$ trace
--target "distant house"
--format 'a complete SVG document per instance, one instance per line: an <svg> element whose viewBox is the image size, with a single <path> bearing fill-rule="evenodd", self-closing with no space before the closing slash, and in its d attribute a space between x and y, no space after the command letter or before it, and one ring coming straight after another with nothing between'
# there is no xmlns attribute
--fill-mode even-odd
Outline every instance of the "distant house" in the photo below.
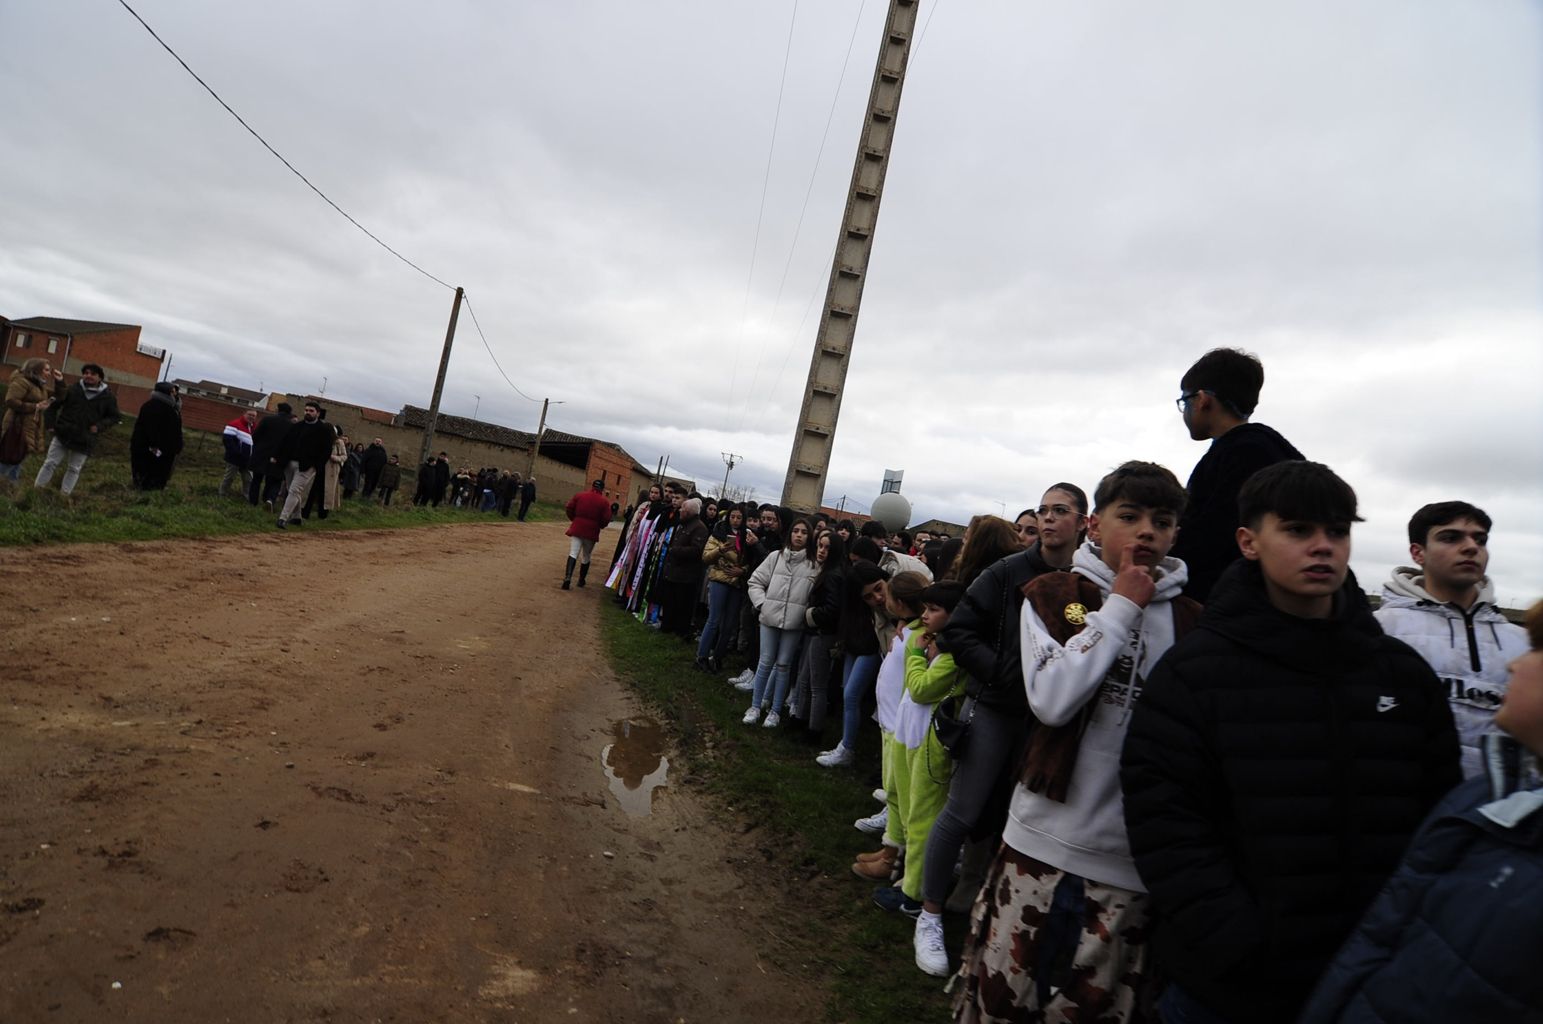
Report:
<svg viewBox="0 0 1543 1024"><path fill-rule="evenodd" d="M962 538L966 529L964 525L949 522L938 519L932 519L925 522L911 526L908 530L913 534L924 531L935 537L941 533L946 534L952 538Z"/></svg>
<svg viewBox="0 0 1543 1024"><path fill-rule="evenodd" d="M265 392L249 390L206 380L194 382L183 379L178 379L173 382L179 387L184 395L203 397L229 402L247 408L261 408L265 406L267 396Z"/></svg>
<svg viewBox="0 0 1543 1024"><path fill-rule="evenodd" d="M100 365L106 372L109 383L147 391L159 380L166 354L164 350L143 344L140 339L142 326L48 317L36 317L10 321L4 325L3 345L0 349L0 363L15 367L34 357L47 358L58 369L69 375L78 375L82 366L89 363Z"/></svg>

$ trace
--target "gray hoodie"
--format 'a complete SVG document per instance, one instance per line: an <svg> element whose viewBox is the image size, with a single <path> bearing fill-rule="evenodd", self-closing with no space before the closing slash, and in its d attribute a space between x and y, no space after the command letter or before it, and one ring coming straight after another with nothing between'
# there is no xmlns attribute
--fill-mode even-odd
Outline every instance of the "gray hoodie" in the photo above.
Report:
<svg viewBox="0 0 1543 1024"><path fill-rule="evenodd" d="M1374 613L1385 633L1413 647L1438 675L1451 704L1462 745L1462 766L1465 779L1481 773L1479 738L1488 730L1505 690L1509 662L1529 650L1525 631L1508 621L1495 606L1492 583L1486 577L1481 584L1479 597L1466 612L1458 606L1437 601L1423 587L1423 576L1418 568L1400 566L1383 589L1381 607Z"/></svg>

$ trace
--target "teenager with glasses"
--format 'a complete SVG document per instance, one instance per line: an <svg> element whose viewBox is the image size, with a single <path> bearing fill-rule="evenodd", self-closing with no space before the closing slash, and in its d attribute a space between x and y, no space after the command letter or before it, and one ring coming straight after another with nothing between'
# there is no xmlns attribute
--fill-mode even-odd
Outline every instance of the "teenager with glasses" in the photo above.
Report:
<svg viewBox="0 0 1543 1024"><path fill-rule="evenodd" d="M1193 441L1211 441L1210 447L1193 469L1187 485L1188 500L1172 555L1187 565L1189 576L1184 595L1203 602L1222 571L1240 556L1235 534L1239 526L1237 503L1242 486L1256 471L1279 462L1305 457L1279 433L1266 425L1250 422L1264 381L1264 370L1257 357L1237 349L1214 349L1197 360L1182 377L1177 407Z"/></svg>

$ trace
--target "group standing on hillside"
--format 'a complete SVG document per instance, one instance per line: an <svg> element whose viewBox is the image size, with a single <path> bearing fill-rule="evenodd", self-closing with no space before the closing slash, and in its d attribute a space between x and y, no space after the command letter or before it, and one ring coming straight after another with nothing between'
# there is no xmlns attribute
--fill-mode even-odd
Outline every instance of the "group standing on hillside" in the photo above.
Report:
<svg viewBox="0 0 1543 1024"><path fill-rule="evenodd" d="M1490 517L1469 501L1438 501L1417 509L1407 526L1412 567L1394 569L1375 612L1348 567L1358 499L1349 484L1252 417L1264 379L1259 361L1236 350L1213 350L1184 374L1177 406L1193 439L1211 442L1185 487L1162 465L1128 461L1098 480L1091 499L1076 483L1056 482L1014 522L978 516L962 541L911 540L881 526L798 516L778 507L719 503L670 484L649 489L625 518L606 585L642 622L695 643L696 668L713 673L737 650L751 666L729 682L750 694L743 723L831 745L815 759L832 770L859 764L868 716L877 721L881 810L853 824L880 844L854 857L853 874L876 883L874 904L915 918L911 955L922 972L956 976L956 1021L1202 1022L1542 1020L1543 898L1543 605L1530 612L1531 639L1497 609L1487 575ZM970 910L962 956L950 959L942 914Z"/></svg>

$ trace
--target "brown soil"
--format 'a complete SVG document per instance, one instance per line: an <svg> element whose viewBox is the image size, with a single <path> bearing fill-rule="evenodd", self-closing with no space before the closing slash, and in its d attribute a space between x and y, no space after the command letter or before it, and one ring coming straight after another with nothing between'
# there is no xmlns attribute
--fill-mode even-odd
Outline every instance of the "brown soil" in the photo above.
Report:
<svg viewBox="0 0 1543 1024"><path fill-rule="evenodd" d="M604 660L598 628L599 587L565 593L556 587L566 548L560 525L498 523L393 532L284 534L199 541L8 550L0 567L0 602L8 622L0 671L0 1021L722 1021L818 1018L820 994L770 962L794 956L777 933L778 908L735 872L735 832L679 785L622 808L599 761L603 747L620 742L610 761L629 783L657 770L658 734L616 724L641 715Z"/></svg>

